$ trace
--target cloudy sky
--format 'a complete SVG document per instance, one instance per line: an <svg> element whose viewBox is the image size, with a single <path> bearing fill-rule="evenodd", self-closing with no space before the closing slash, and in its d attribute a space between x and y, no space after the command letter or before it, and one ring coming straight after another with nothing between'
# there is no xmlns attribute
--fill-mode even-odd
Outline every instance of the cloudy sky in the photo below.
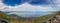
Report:
<svg viewBox="0 0 60 23"><path fill-rule="evenodd" d="M60 0L0 0L0 10L7 11L55 11L60 10L59 7L60 9L60 1L59 3Z"/></svg>
<svg viewBox="0 0 60 23"><path fill-rule="evenodd" d="M60 11L60 0L0 0L0 10L3 11L34 11L35 14L35 11L46 11L44 12L51 11ZM18 14L18 13L17 12L17 14ZM28 13L27 12L27 14L28 14ZM31 14L31 13L30 12L30 14Z"/></svg>

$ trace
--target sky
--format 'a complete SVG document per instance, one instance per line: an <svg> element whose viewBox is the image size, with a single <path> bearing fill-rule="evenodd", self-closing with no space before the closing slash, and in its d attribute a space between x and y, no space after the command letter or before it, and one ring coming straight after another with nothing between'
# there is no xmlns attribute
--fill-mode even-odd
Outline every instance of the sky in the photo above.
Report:
<svg viewBox="0 0 60 23"><path fill-rule="evenodd" d="M60 0L0 0L0 10L3 11L31 11L35 13L35 12L40 11L45 11L43 12L52 11L60 11ZM18 14L18 13L17 12L17 14ZM30 14L31 14L31 13L30 12Z"/></svg>
<svg viewBox="0 0 60 23"><path fill-rule="evenodd" d="M60 0L57 0L58 1L54 0L0 0L0 8L1 6L0 10L7 11L55 11L60 10L60 8L59 10L60 6L58 5L60 5L60 1L59 3Z"/></svg>

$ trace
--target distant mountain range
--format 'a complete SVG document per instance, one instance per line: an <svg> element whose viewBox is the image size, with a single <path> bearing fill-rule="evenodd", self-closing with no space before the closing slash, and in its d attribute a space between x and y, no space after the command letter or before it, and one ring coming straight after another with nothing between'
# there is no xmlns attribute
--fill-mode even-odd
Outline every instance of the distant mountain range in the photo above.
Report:
<svg viewBox="0 0 60 23"><path fill-rule="evenodd" d="M19 16L26 17L34 17L45 16L43 15L54 13L56 11L3 11L4 13L10 15L11 14L15 14Z"/></svg>

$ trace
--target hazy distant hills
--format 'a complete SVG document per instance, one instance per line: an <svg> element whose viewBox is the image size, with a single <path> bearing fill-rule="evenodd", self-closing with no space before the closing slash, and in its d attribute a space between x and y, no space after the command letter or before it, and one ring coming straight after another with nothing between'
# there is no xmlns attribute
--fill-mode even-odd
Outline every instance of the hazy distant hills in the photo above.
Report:
<svg viewBox="0 0 60 23"><path fill-rule="evenodd" d="M7 17L14 18L17 20L21 20L20 19L22 20L33 19L38 17L24 17L14 14L12 14L8 15L3 12L0 12L1 14L0 15L3 14L3 16L9 16ZM4 14L5 14L6 15L4 15Z"/></svg>
<svg viewBox="0 0 60 23"><path fill-rule="evenodd" d="M22 17L15 14L10 14L12 15L7 15L9 16L16 19L20 19L18 18Z"/></svg>
<svg viewBox="0 0 60 23"><path fill-rule="evenodd" d="M54 13L56 11L4 11L5 14L9 14L10 15L11 14L15 14L19 16L26 17L37 17L42 16L48 14Z"/></svg>

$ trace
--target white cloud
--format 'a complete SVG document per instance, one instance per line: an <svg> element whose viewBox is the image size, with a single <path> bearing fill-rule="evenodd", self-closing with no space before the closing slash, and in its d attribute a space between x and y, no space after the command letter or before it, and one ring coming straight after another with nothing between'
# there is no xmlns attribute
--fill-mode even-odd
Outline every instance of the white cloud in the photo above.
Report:
<svg viewBox="0 0 60 23"><path fill-rule="evenodd" d="M55 6L60 8L60 0L53 0L53 3L54 1Z"/></svg>
<svg viewBox="0 0 60 23"><path fill-rule="evenodd" d="M12 7L13 6L7 6L1 2L3 1L1 0L0 1L0 8L1 6L0 10L5 11L57 11L55 10L54 9L53 7L49 5L45 7L40 5L38 6L34 6L30 4L26 3L25 3L21 5Z"/></svg>

